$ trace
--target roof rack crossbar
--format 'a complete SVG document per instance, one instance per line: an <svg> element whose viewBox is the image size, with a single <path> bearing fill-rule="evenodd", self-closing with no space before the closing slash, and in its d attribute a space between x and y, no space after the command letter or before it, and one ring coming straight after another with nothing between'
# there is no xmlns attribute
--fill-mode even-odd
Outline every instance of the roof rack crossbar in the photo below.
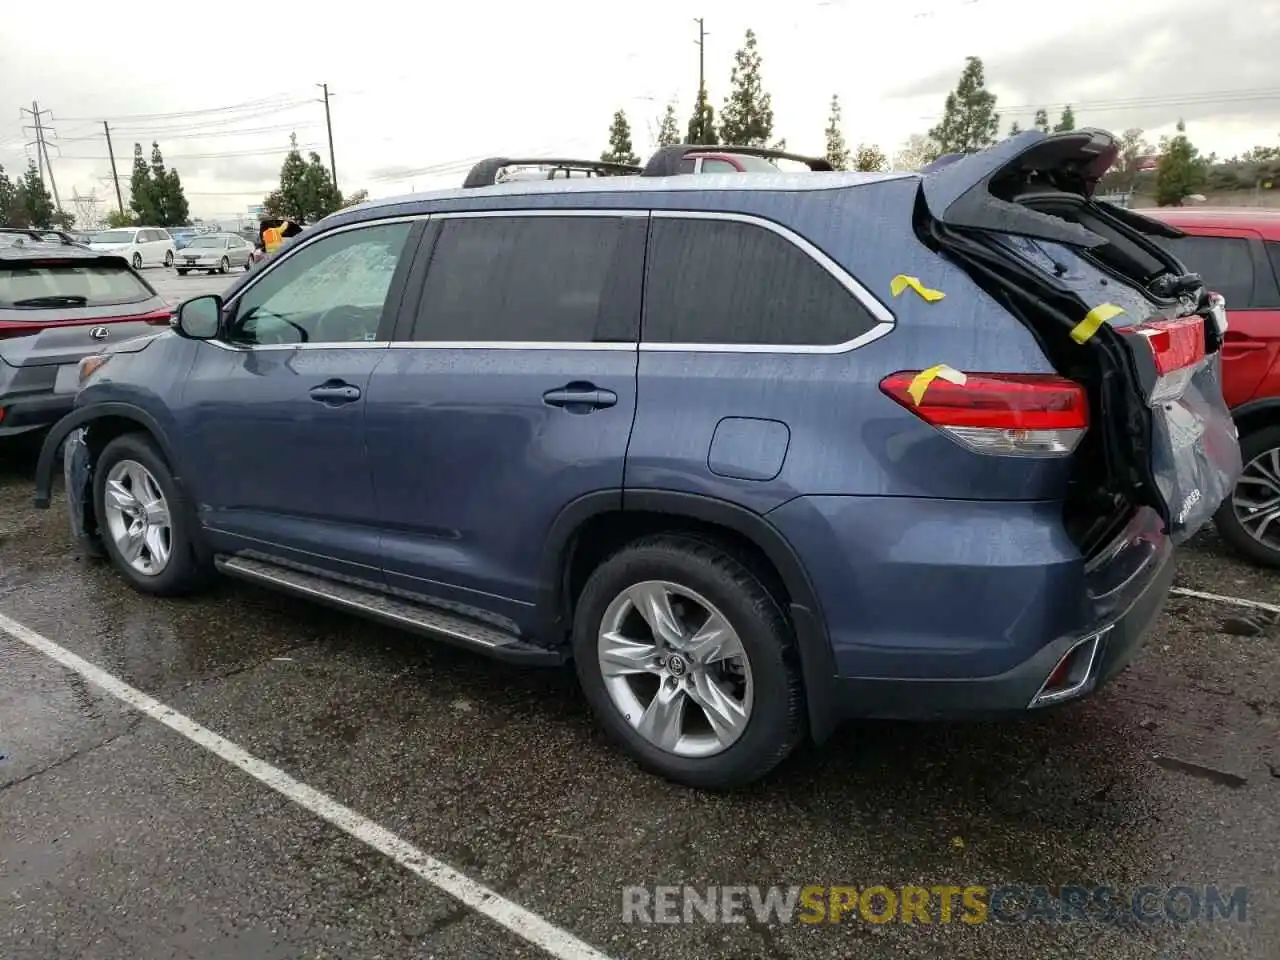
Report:
<svg viewBox="0 0 1280 960"><path fill-rule="evenodd" d="M480 161L471 168L463 183L464 189L494 185L501 170L510 167L527 166L550 167L557 170L579 170L600 175L635 175L640 173L642 168L634 165L595 160L556 158L519 158L493 157Z"/></svg>
<svg viewBox="0 0 1280 960"><path fill-rule="evenodd" d="M679 174L680 163L687 155L703 153L753 156L773 160L779 159L802 163L815 172L831 172L834 168L826 159L801 155L770 148L739 145L712 145L679 144L661 148L655 152L643 169L642 176L651 177L673 176Z"/></svg>

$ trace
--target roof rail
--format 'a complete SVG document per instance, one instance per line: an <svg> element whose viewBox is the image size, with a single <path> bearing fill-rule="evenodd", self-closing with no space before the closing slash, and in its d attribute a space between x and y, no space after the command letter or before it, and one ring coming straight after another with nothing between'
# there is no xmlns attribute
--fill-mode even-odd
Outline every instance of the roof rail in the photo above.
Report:
<svg viewBox="0 0 1280 960"><path fill-rule="evenodd" d="M498 175L503 169L516 166L536 166L553 168L548 179L552 179L557 171L583 171L590 176L631 175L639 174L642 170L639 166L595 160L551 158L516 158L495 157L485 159L474 165L468 173L463 183L464 188L489 186L498 182Z"/></svg>
<svg viewBox="0 0 1280 960"><path fill-rule="evenodd" d="M815 172L830 172L835 168L824 158L809 157L769 148L734 145L708 145L678 144L661 148L655 152L643 169L642 176L651 177L673 176L679 174L680 163L688 154L709 153L752 156L772 160L782 159L802 163Z"/></svg>

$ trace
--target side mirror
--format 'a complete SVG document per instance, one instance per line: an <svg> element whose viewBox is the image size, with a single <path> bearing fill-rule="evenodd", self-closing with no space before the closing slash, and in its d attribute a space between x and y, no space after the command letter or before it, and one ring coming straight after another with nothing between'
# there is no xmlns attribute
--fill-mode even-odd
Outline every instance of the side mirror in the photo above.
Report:
<svg viewBox="0 0 1280 960"><path fill-rule="evenodd" d="M219 295L207 295L190 299L179 305L176 314L175 330L183 337L194 340L210 340L217 337L221 327L222 299Z"/></svg>

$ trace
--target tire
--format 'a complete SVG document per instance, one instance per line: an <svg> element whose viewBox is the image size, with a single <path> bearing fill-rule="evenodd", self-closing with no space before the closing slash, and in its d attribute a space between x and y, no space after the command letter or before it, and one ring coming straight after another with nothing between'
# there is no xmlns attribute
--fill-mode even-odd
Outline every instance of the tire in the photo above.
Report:
<svg viewBox="0 0 1280 960"><path fill-rule="evenodd" d="M134 270L141 270L143 266L143 262L139 253L135 252L132 257L131 262Z"/></svg>
<svg viewBox="0 0 1280 960"><path fill-rule="evenodd" d="M1256 462L1270 451L1278 451L1276 455L1280 460L1280 425L1268 425L1241 436L1239 441L1244 472L1232 494L1219 508L1214 517L1215 525L1221 537L1238 553L1257 564L1273 568L1280 568L1280 524L1273 524L1274 546L1261 542L1252 535L1240 520L1232 501L1237 494L1257 499L1258 485L1246 482L1252 472L1256 477ZM1263 466L1271 473L1275 473L1275 467L1264 462Z"/></svg>
<svg viewBox="0 0 1280 960"><path fill-rule="evenodd" d="M744 566L713 544L678 535L662 535L637 540L606 560L589 577L575 609L572 642L578 678L586 697L605 731L646 769L675 782L704 790L731 790L766 775L791 753L804 736L806 715L800 670L792 630L776 600ZM644 668L626 678L605 678L600 659L601 634L612 629L619 610L631 609L617 625L617 634L649 629L626 594L643 584L645 589L667 591L690 616L684 623L686 641L706 611L696 612L703 603L726 620L746 657L750 693L732 698L744 707L745 721L730 743L712 733L705 711L686 693L685 708L676 745L665 749L631 723L617 697L648 713L657 699L656 691L647 705L631 684L654 689L705 689L706 675L686 646L674 647L679 657L669 657L661 668L646 656ZM744 689L733 681L716 685L723 696L726 688ZM642 662L633 658L640 647L628 647L627 663ZM675 659L681 659L680 680L672 679ZM699 725L707 731L697 737L692 731Z"/></svg>
<svg viewBox="0 0 1280 960"><path fill-rule="evenodd" d="M165 268L172 268L174 261L174 253L171 251L166 251L163 264Z"/></svg>
<svg viewBox="0 0 1280 960"><path fill-rule="evenodd" d="M250 270L252 263L250 260L246 260L244 265L244 269L247 273Z"/></svg>
<svg viewBox="0 0 1280 960"><path fill-rule="evenodd" d="M176 272L178 276L187 276L188 270L184 268L178 268Z"/></svg>
<svg viewBox="0 0 1280 960"><path fill-rule="evenodd" d="M190 592L206 582L209 571L198 558L195 539L197 535L192 514L173 479L171 470L154 442L144 433L127 433L110 441L100 455L94 469L94 509L105 550L114 567L136 591L162 596L179 596ZM117 535L121 528L115 524L120 511L108 506L108 483L117 469L133 471L133 476L119 480L130 491L138 489L135 467L141 467L163 499L168 515L168 556L163 565L151 572L140 571L124 554ZM131 540L146 543L146 554L150 551L150 536L141 534Z"/></svg>
<svg viewBox="0 0 1280 960"><path fill-rule="evenodd" d="M226 274L229 269L229 262L228 258L224 256L221 260L217 272L221 274Z"/></svg>

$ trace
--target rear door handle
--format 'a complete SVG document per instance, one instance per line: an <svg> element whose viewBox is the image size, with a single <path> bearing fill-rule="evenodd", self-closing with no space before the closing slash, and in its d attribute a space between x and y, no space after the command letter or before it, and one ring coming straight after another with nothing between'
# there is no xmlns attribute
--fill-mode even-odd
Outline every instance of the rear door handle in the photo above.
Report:
<svg viewBox="0 0 1280 960"><path fill-rule="evenodd" d="M362 396L359 387L339 381L331 381L312 388L309 393L312 399L330 406L337 406L358 400Z"/></svg>
<svg viewBox="0 0 1280 960"><path fill-rule="evenodd" d="M618 398L616 392L601 389L589 384L571 384L565 387L549 391L543 394L543 402L549 405L564 408L572 412L587 412L616 405Z"/></svg>

